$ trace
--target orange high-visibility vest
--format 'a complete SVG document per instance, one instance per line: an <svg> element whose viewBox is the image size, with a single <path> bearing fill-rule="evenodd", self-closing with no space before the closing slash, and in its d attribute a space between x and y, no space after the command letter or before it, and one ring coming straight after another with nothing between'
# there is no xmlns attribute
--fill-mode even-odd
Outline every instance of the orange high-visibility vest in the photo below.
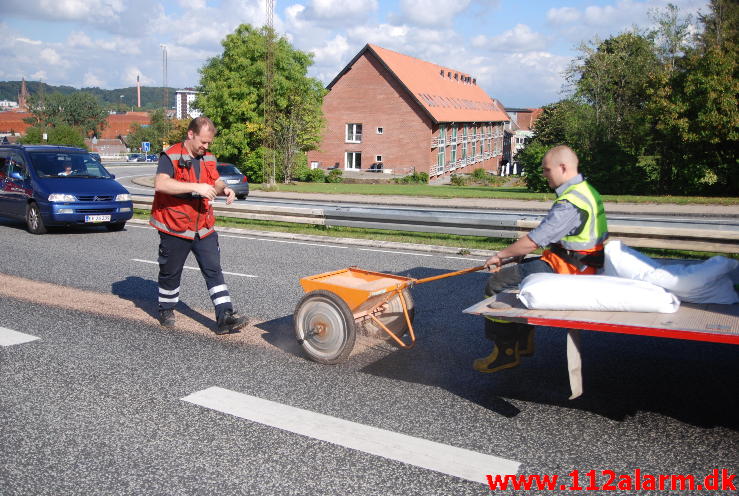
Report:
<svg viewBox="0 0 739 496"><path fill-rule="evenodd" d="M189 194L183 195L172 195L159 192L155 192L149 224L165 233L188 239L194 239L197 234L202 239L214 231L215 218L212 205L207 198L195 197ZM219 177L216 166L216 157L208 153L200 159L200 179L196 177L194 169L189 165L190 157L183 143L178 143L168 148L165 152L172 162L174 171L173 179L183 182L214 184Z"/></svg>

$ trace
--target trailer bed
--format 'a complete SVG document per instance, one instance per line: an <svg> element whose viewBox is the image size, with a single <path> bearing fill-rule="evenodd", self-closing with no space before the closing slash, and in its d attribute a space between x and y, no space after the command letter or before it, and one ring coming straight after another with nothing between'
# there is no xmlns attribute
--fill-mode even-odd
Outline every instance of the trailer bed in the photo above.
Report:
<svg viewBox="0 0 739 496"><path fill-rule="evenodd" d="M464 310L465 313L482 315L535 325L651 336L722 343L739 344L739 304L730 305L694 304L682 303L678 311L670 314L634 312L578 311L533 310L526 308L516 297L518 290L508 290L478 303Z"/></svg>

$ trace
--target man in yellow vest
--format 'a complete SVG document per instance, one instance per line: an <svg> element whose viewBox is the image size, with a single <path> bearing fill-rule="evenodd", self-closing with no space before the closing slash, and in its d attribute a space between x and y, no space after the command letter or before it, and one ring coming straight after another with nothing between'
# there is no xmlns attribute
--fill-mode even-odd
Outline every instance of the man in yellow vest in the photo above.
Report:
<svg viewBox="0 0 739 496"><path fill-rule="evenodd" d="M542 161L542 171L550 187L556 191L557 198L543 221L526 235L488 259L485 264L493 273L489 279L484 294L489 297L511 287L515 287L529 274L543 272L569 274L594 274L603 264L603 243L608 236L607 222L602 201L598 192L578 173L578 157L571 148L563 145L549 149ZM474 361L473 367L480 372L494 372L514 367L520 364L520 357L534 354L534 335L533 326L488 318L485 322L486 337L494 342L493 351L488 355ZM547 247L541 257L526 258L521 263L500 268L502 259L526 255L540 247Z"/></svg>

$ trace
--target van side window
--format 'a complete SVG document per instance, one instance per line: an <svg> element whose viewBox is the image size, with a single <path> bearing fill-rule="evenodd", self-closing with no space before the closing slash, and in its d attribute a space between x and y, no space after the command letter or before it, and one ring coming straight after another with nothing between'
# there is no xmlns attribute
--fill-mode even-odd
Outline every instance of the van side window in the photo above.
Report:
<svg viewBox="0 0 739 496"><path fill-rule="evenodd" d="M22 178L28 178L28 173L25 164L25 160L22 155L14 152L11 153L9 158L6 162L8 171L7 174L11 178L13 174L18 175Z"/></svg>
<svg viewBox="0 0 739 496"><path fill-rule="evenodd" d="M0 153L0 181L4 180L7 176L7 172L6 155L2 153Z"/></svg>

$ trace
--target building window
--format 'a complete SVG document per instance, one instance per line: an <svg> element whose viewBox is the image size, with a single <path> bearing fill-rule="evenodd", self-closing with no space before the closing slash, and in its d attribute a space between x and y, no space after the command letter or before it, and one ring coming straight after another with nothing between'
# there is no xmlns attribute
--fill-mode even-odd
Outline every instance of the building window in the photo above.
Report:
<svg viewBox="0 0 739 496"><path fill-rule="evenodd" d="M376 133L381 135L384 132L383 127L377 127L376 129Z"/></svg>
<svg viewBox="0 0 739 496"><path fill-rule="evenodd" d="M349 170L350 169L358 170L361 169L361 152L345 152L345 169Z"/></svg>
<svg viewBox="0 0 739 496"><path fill-rule="evenodd" d="M445 146L446 130L445 125L441 124L439 127L439 144L437 158L437 173L441 174L444 170L445 157L446 155L445 150Z"/></svg>
<svg viewBox="0 0 739 496"><path fill-rule="evenodd" d="M383 161L382 156L383 155L376 155L376 160L374 161L378 162L378 163Z"/></svg>
<svg viewBox="0 0 739 496"><path fill-rule="evenodd" d="M319 162L317 161L311 161L310 168L313 169L317 169L319 166Z"/></svg>
<svg viewBox="0 0 739 496"><path fill-rule="evenodd" d="M362 124L352 123L348 123L350 124L346 124L346 142L355 143L360 143L362 140Z"/></svg>

